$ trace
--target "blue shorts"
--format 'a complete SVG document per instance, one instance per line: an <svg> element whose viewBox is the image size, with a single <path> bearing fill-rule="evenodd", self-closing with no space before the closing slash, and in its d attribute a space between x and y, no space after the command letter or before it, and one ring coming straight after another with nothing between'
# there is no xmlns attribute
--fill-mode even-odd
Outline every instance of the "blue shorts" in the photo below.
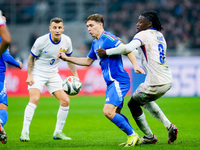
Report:
<svg viewBox="0 0 200 150"><path fill-rule="evenodd" d="M7 98L6 87L5 78L5 74L0 74L0 79L1 77L0 82L0 103L2 103L6 105L8 105Z"/></svg>
<svg viewBox="0 0 200 150"><path fill-rule="evenodd" d="M117 106L119 107L117 108L122 108L123 106L124 98L127 93L129 90L130 86L130 82L129 82L125 84L119 83L118 81L114 81L114 82L107 86L106 95L105 105L106 104L111 104Z"/></svg>

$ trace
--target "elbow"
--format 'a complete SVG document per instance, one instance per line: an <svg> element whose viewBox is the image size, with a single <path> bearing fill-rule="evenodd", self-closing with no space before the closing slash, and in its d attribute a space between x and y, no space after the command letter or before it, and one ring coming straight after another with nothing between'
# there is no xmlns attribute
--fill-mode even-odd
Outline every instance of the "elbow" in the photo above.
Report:
<svg viewBox="0 0 200 150"><path fill-rule="evenodd" d="M5 45L9 46L11 43L11 37L9 36L7 37L3 39L2 38L2 43L3 41Z"/></svg>

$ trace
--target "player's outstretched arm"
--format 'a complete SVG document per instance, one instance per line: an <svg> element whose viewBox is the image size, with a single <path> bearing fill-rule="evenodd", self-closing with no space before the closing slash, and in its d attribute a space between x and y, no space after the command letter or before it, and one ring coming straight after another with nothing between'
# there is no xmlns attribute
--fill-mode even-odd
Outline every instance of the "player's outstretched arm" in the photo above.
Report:
<svg viewBox="0 0 200 150"><path fill-rule="evenodd" d="M123 54L127 54L131 52L132 51L133 51L137 48L141 46L141 42L138 40L132 40L130 43L119 46L114 48L108 49L105 51L102 49L98 49L96 50L98 54L99 56L100 54L99 58L100 57L107 55L109 56L112 55Z"/></svg>
<svg viewBox="0 0 200 150"><path fill-rule="evenodd" d="M70 57L66 56L66 54L62 52L59 52L57 56L59 58L65 61L67 61L77 65L84 66L90 66L94 61L94 60L88 57L84 58Z"/></svg>
<svg viewBox="0 0 200 150"><path fill-rule="evenodd" d="M144 70L140 67L139 66L137 62L137 60L133 52L131 52L127 54L127 56L133 65L135 73L137 73L146 74Z"/></svg>

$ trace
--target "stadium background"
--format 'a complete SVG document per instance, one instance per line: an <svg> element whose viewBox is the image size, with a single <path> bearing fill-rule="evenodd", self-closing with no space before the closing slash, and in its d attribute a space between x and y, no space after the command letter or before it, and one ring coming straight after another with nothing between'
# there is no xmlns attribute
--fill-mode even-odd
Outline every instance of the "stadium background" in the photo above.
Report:
<svg viewBox="0 0 200 150"><path fill-rule="evenodd" d="M23 63L24 66L22 72L9 66L6 75L8 96L13 96L20 95L27 96L28 93L25 81L27 76L27 60L31 47L38 36L48 33L49 20L54 17L59 17L63 18L65 26L65 33L71 37L74 50L73 56L80 57L86 57L89 50L92 39L88 33L84 21L86 17L94 13L99 13L104 15L105 23L105 30L112 32L121 38L126 42L130 41L135 33L135 27L138 15L143 11L151 9L157 11L161 19L164 29L163 33L165 36L168 44L167 59L168 63L172 70L174 81L172 89L165 96L200 96L200 4L198 0L175 0L150 0L93 0L41 0L0 0L0 8L5 14L7 18L7 24L12 36L12 43L10 47L10 52L16 59L20 59ZM90 68L77 66L78 72L83 85L82 92L79 94L104 95L105 89L105 85L97 61ZM127 71L128 71L132 81L132 87L129 95L145 77L142 75L135 74L128 60L124 57L124 64ZM63 79L70 73L65 62L61 62L59 66L60 72ZM43 95L49 95L47 91L44 88Z"/></svg>

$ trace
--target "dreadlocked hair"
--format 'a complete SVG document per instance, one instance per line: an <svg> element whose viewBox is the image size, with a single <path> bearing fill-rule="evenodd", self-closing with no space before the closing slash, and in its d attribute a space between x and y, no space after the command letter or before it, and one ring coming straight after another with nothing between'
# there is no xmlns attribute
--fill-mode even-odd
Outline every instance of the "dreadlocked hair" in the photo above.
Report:
<svg viewBox="0 0 200 150"><path fill-rule="evenodd" d="M157 29L159 31L163 30L163 28L158 17L157 13L154 11L146 11L142 13L141 16L143 16L147 19L152 22L152 24L153 28Z"/></svg>

